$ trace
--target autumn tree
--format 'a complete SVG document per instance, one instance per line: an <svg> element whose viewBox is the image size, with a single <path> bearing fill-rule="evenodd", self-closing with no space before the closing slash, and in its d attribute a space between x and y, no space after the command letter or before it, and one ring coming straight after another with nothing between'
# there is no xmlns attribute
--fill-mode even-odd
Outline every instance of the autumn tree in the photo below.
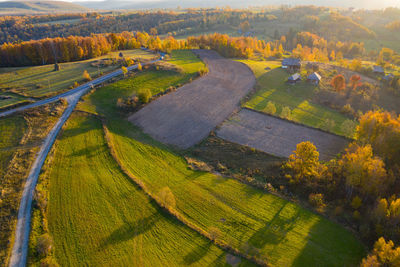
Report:
<svg viewBox="0 0 400 267"><path fill-rule="evenodd" d="M122 65L121 70L124 76L128 73L128 69L124 66L123 67Z"/></svg>
<svg viewBox="0 0 400 267"><path fill-rule="evenodd" d="M374 156L370 145L362 146L355 144L351 144L346 150L346 151L339 163L342 168L345 179L348 195L351 196L354 190L356 190L365 196L378 196L385 192L391 181L386 171L384 162L379 158Z"/></svg>
<svg viewBox="0 0 400 267"><path fill-rule="evenodd" d="M386 159L391 163L394 163L400 156L400 118L388 112L373 111L369 111L360 118L360 123L357 129L356 136L362 143L371 145L375 153Z"/></svg>
<svg viewBox="0 0 400 267"><path fill-rule="evenodd" d="M359 81L360 83L361 77L358 75L353 75L352 77L351 75L350 81L350 85L353 90L354 90L360 85Z"/></svg>
<svg viewBox="0 0 400 267"><path fill-rule="evenodd" d="M91 81L92 79L90 75L87 70L84 70L83 75L84 80L87 81Z"/></svg>
<svg viewBox="0 0 400 267"><path fill-rule="evenodd" d="M296 149L292 155L290 155L285 167L293 173L289 177L293 183L294 182L298 183L304 180L308 180L320 177L321 169L321 165L319 161L319 153L316 148L315 145L308 141L300 143L296 146Z"/></svg>
<svg viewBox="0 0 400 267"><path fill-rule="evenodd" d="M344 76L342 75L338 75L334 77L331 82L331 86L338 92L339 92L343 91L346 87L346 80Z"/></svg>
<svg viewBox="0 0 400 267"><path fill-rule="evenodd" d="M389 240L388 242L382 237L375 242L373 250L366 258L362 260L361 267L377 267L382 266L393 267L400 266L400 247L396 247L393 242L394 241Z"/></svg>

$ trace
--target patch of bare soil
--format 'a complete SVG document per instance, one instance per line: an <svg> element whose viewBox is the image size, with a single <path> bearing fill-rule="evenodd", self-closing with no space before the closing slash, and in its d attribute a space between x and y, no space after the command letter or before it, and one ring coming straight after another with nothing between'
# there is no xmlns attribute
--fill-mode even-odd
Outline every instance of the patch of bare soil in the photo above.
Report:
<svg viewBox="0 0 400 267"><path fill-rule="evenodd" d="M222 126L216 131L217 136L229 141L254 148L272 155L280 157L289 157L296 148L296 144L306 141L312 142L317 148L320 154L321 160L328 160L334 157L339 153L342 152L349 142L347 139L315 129L297 124L268 115L246 109L244 109L222 124Z"/></svg>
<svg viewBox="0 0 400 267"><path fill-rule="evenodd" d="M195 53L208 65L209 73L191 83L180 88L175 92L165 95L152 102L130 117L129 121L140 127L155 139L159 141L185 149L195 145L208 136L211 131L239 107L239 102L254 86L256 81L252 72L246 65L223 58L214 51L206 50L196 50Z"/></svg>

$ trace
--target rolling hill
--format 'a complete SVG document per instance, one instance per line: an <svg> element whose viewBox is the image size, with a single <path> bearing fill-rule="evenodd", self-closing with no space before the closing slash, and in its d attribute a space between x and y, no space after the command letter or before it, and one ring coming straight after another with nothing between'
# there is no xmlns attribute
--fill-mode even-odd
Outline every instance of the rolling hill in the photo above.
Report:
<svg viewBox="0 0 400 267"><path fill-rule="evenodd" d="M208 7L228 6L238 8L253 6L284 5L313 5L320 6L343 7L350 7L359 8L374 9L392 6L399 6L399 2L394 0L389 0L382 3L374 0L340 0L336 1L332 0L324 0L320 1L312 0L251 0L247 1L235 0L184 0L186 1L178 0L152 0L148 1L140 0L106 0L104 1L83 1L78 3L84 6L96 9L100 8L103 9L143 9L166 8L177 8L178 6L182 8L199 7L203 8Z"/></svg>
<svg viewBox="0 0 400 267"><path fill-rule="evenodd" d="M67 2L59 1L6 1L4 2L0 2L0 15L19 15L32 14L55 13L65 13L82 12L86 12L90 10L86 7L84 7L77 4Z"/></svg>

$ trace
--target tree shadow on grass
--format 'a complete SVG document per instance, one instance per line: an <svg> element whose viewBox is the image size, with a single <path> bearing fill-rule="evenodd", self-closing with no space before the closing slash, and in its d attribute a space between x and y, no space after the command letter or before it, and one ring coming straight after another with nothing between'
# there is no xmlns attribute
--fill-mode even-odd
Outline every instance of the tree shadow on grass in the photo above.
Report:
<svg viewBox="0 0 400 267"><path fill-rule="evenodd" d="M159 215L158 217L156 213L145 218L143 218L135 222L131 223L126 223L114 231L106 238L101 242L100 249L133 239L137 236L145 233L150 230L159 219Z"/></svg>
<svg viewBox="0 0 400 267"><path fill-rule="evenodd" d="M190 265L195 263L202 259L205 255L206 256L211 246L211 242L207 241L207 243L202 245L199 245L186 255L184 257L184 264L186 265Z"/></svg>
<svg viewBox="0 0 400 267"><path fill-rule="evenodd" d="M90 158L96 155L98 155L100 149L105 150L105 147L101 145L94 145L86 147L85 147L68 155L70 157L77 157L86 156L84 157Z"/></svg>
<svg viewBox="0 0 400 267"><path fill-rule="evenodd" d="M277 245L286 239L287 233L291 231L299 220L307 220L307 217L311 217L311 214L301 211L301 209L297 209L291 216L282 215L283 211L287 206L290 202L284 202L281 206L272 219L266 223L264 227L260 228L249 240L249 243L258 248L262 249L265 245L270 244Z"/></svg>
<svg viewBox="0 0 400 267"><path fill-rule="evenodd" d="M293 259L290 266L308 266L312 267L317 266L358 266L365 255L366 254L364 246L348 231L341 226L321 218L309 229L307 238L303 247Z"/></svg>

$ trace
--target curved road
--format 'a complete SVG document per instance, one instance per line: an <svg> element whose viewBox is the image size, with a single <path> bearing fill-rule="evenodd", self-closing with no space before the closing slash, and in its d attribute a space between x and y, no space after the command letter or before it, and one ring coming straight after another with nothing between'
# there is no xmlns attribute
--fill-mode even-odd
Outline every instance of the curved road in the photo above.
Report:
<svg viewBox="0 0 400 267"><path fill-rule="evenodd" d="M62 94L24 106L0 113L0 117L2 117L31 108L54 102L62 98L66 98L68 102L68 106L62 115L48 135L42 145L32 166L28 177L25 183L23 193L21 198L16 229L15 234L15 238L9 266L14 267L26 267L29 239L32 201L34 192L41 169L48 154L60 130L71 114L82 95L86 93L92 87L117 76L122 75L122 70L117 70L78 87ZM143 64L144 65L154 63L163 59L163 53L160 58ZM138 65L134 65L127 68L129 71L137 69Z"/></svg>

